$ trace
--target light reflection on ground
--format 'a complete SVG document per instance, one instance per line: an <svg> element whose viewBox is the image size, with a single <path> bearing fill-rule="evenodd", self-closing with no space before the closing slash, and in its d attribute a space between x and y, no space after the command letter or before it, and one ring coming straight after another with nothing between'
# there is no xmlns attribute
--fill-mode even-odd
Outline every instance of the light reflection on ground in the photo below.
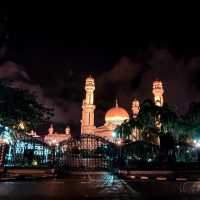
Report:
<svg viewBox="0 0 200 200"><path fill-rule="evenodd" d="M20 181L22 182L0 182L0 199L18 199L22 200L25 199L32 200L32 199L36 200L43 199L41 200L52 199L56 200L59 199L102 199L100 200L109 199L109 200L116 199L151 199L174 200L178 199L182 200L189 199L193 200L200 199L200 182L187 182L165 181L154 181L128 180L124 180L119 178L115 175L108 173L101 173L97 174L89 173L82 174L78 174L68 175L63 179L48 180L28 182Z"/></svg>

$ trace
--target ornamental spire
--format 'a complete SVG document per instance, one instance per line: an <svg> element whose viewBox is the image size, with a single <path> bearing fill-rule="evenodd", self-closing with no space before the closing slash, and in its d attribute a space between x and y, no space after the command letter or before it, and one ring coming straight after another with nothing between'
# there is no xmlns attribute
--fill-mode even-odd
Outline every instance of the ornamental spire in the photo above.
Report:
<svg viewBox="0 0 200 200"><path fill-rule="evenodd" d="M116 98L115 103L115 107L118 107L118 100Z"/></svg>

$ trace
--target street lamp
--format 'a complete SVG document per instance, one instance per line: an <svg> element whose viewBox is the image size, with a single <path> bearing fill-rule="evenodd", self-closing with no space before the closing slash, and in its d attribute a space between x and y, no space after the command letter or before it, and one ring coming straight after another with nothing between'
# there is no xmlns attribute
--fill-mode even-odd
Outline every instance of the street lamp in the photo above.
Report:
<svg viewBox="0 0 200 200"><path fill-rule="evenodd" d="M22 121L21 121L18 126L21 130L24 130L25 128L24 122Z"/></svg>
<svg viewBox="0 0 200 200"><path fill-rule="evenodd" d="M198 148L200 147L200 142L198 142L194 145Z"/></svg>
<svg viewBox="0 0 200 200"><path fill-rule="evenodd" d="M117 135L115 131L112 132L112 137L115 138L116 138Z"/></svg>
<svg viewBox="0 0 200 200"><path fill-rule="evenodd" d="M122 142L120 138L117 142L117 145L121 146Z"/></svg>
<svg viewBox="0 0 200 200"><path fill-rule="evenodd" d="M199 140L194 140L193 142L196 148L197 148L197 152L198 162L200 162L200 140L198 139Z"/></svg>
<svg viewBox="0 0 200 200"><path fill-rule="evenodd" d="M195 147L199 148L200 146L200 140L196 140L196 138L193 142L195 146Z"/></svg>

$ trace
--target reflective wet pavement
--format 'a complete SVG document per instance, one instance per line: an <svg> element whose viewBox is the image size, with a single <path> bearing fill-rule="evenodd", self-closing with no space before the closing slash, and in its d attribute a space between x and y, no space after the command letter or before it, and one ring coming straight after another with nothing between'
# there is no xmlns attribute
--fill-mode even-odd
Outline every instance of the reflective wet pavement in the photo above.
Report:
<svg viewBox="0 0 200 200"><path fill-rule="evenodd" d="M26 199L30 200L34 199L36 200L43 199L41 200L52 199L56 200L59 199L100 199L102 200L107 199L111 200L112 199L169 199L194 199L192 200L200 199L200 182L177 182L161 181L153 182L149 181L131 180L125 180L118 177L109 173L101 173L97 174L85 173L83 174L75 174L67 175L64 179L36 181L2 182L0 184L0 199Z"/></svg>

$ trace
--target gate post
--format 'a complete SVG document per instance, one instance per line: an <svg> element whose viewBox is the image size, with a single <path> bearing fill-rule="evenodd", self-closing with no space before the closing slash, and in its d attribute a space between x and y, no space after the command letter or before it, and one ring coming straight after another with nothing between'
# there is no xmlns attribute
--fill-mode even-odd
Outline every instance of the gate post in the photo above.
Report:
<svg viewBox="0 0 200 200"><path fill-rule="evenodd" d="M117 164L117 168L121 169L122 167L122 156L123 158L122 153L122 144L123 146L121 139L117 141L117 148L118 146L117 150L118 148L117 155L118 160Z"/></svg>
<svg viewBox="0 0 200 200"><path fill-rule="evenodd" d="M4 167L5 156L6 144L4 141L0 141L0 168Z"/></svg>
<svg viewBox="0 0 200 200"><path fill-rule="evenodd" d="M51 147L52 152L51 153L51 168L54 168L55 166L55 156L56 150L55 152L55 147L53 144Z"/></svg>

